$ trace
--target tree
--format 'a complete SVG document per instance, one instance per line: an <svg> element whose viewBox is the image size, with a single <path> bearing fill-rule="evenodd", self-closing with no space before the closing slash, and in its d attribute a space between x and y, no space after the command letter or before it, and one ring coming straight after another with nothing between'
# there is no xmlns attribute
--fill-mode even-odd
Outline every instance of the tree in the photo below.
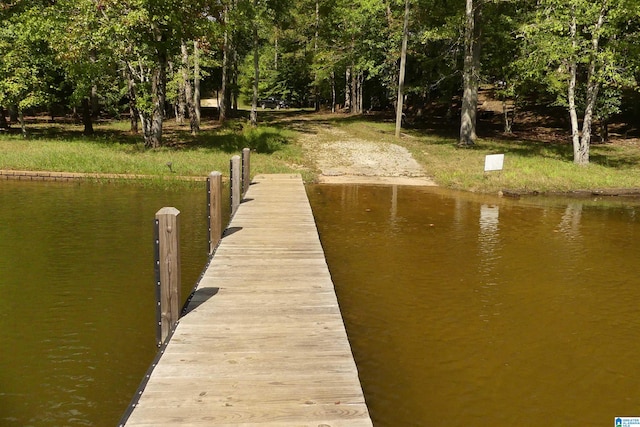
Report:
<svg viewBox="0 0 640 427"><path fill-rule="evenodd" d="M396 138L400 138L404 99L404 84L407 47L408 31L409 9L409 0L405 0L405 10L403 30L402 46L400 64L398 90L396 113L396 121L395 134Z"/></svg>
<svg viewBox="0 0 640 427"><path fill-rule="evenodd" d="M82 111L82 119L84 126L84 134L88 135L93 134L93 117L97 115L101 104L112 108L119 101L123 86L119 80L117 70L117 63L114 57L113 29L103 17L99 5L93 0L58 0L54 8L49 11L47 18L54 30L50 36L56 59L65 71L67 82L73 89L68 101L72 107L80 106Z"/></svg>
<svg viewBox="0 0 640 427"><path fill-rule="evenodd" d="M136 81L134 97L141 121L146 147L156 148L162 145L162 135L167 83L167 69L170 58L181 55L181 40L194 40L202 27L201 22L206 21L207 15L204 0L130 0L126 1L110 0L101 0L100 7L104 14L115 27L119 43L118 52L129 73Z"/></svg>
<svg viewBox="0 0 640 427"><path fill-rule="evenodd" d="M476 140L476 126L480 63L479 26L477 21L479 14L479 6L472 0L466 0L465 7L464 35L463 88L461 115L460 136L459 145L464 146L474 145Z"/></svg>
<svg viewBox="0 0 640 427"><path fill-rule="evenodd" d="M52 30L49 22L45 16L51 5L35 1L25 1L6 6L1 10L3 21L0 30L0 105L7 107L14 107L17 111L23 135L27 137L24 110L35 107L51 105L55 99L55 94L51 89L59 86L59 82L63 80L62 72L55 61L53 52L49 43L49 36Z"/></svg>
<svg viewBox="0 0 640 427"><path fill-rule="evenodd" d="M556 104L566 106L570 119L574 164L588 165L593 121L597 113L598 101L603 86L607 88L606 95L615 96L610 89L616 86L619 95L621 87L635 85L630 67L624 65L627 59L623 48L624 40L632 35L625 26L636 17L633 4L624 0L599 0L595 2L584 0L559 1L555 0L541 0L541 7L533 14L533 23L522 26L522 34L525 40L525 53L520 61L520 69L528 70L527 77L538 82L556 97ZM606 103L611 107L616 104Z"/></svg>

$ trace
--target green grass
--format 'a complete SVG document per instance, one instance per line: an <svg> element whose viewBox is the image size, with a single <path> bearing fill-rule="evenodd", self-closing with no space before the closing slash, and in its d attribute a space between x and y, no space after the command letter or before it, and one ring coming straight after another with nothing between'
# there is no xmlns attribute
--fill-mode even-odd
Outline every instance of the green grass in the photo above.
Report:
<svg viewBox="0 0 640 427"><path fill-rule="evenodd" d="M206 176L212 171L221 171L224 175L228 175L230 157L247 147L252 149L251 165L253 174L264 173L288 173L305 169L295 164L302 157L300 148L290 143L293 134L268 126L252 129L239 122L232 122L226 127L205 129L196 137L191 136L188 129L168 126L165 141L167 145L158 149L145 149L141 136L127 133L127 122L110 122L95 127L96 135L91 137L82 136L82 128L71 125L58 126L42 125L29 125L30 135L27 140L18 134L0 134L0 169L94 173L136 174L164 178L175 176ZM170 161L173 172L166 166Z"/></svg>
<svg viewBox="0 0 640 427"><path fill-rule="evenodd" d="M398 144L407 148L439 186L477 192L496 192L500 190L551 192L556 191L561 192L598 189L640 188L640 145L632 143L595 144L591 146L590 155L591 161L588 166L574 165L571 145L563 143L548 143L512 140L480 139L474 147L468 148L457 147L457 139L439 136L418 130L403 130L403 137L399 140L394 137L394 123L356 119L342 120L332 120L333 124L357 138ZM502 171L484 172L485 155L505 153L504 167Z"/></svg>
<svg viewBox="0 0 640 427"><path fill-rule="evenodd" d="M306 182L313 181L316 171L296 140L300 132L309 132L309 125L315 122L340 128L348 137L385 143L395 143L406 147L439 186L478 192L493 192L504 190L541 192L640 187L640 146L632 140L622 140L612 144L591 145L591 164L585 167L573 164L571 145L564 143L547 143L500 139L482 139L472 148L458 148L455 139L420 130L404 130L402 139L395 139L393 122L363 117L289 112L262 115L262 125L255 129L250 128L244 120L232 120L222 127L206 122L198 136L191 136L186 126L179 127L170 121L165 126L165 147L151 150L144 147L141 136L128 133L128 122L113 121L95 126L96 136L82 137L82 127L74 125L29 124L30 138L24 139L17 133L0 133L0 169L61 171L89 173L108 173L150 175L159 181L178 176L206 176L212 171L219 171L228 176L230 158L246 147L252 148L251 166L253 175L263 173L301 173ZM505 153L504 170L484 173L484 156L497 153ZM169 161L172 165L173 173L166 167ZM316 136L320 142L323 137L321 133Z"/></svg>

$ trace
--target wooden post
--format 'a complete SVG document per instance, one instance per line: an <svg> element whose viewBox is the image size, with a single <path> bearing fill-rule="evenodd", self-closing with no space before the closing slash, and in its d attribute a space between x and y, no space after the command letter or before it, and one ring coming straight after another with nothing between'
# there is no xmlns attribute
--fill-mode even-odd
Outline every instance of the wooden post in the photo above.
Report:
<svg viewBox="0 0 640 427"><path fill-rule="evenodd" d="M240 156L235 155L231 158L230 165L230 173L231 189L230 193L231 197L231 217L233 217L241 201L241 163Z"/></svg>
<svg viewBox="0 0 640 427"><path fill-rule="evenodd" d="M209 231L209 255L212 255L219 242L222 234L222 173L215 171L210 173L207 182L207 196Z"/></svg>
<svg viewBox="0 0 640 427"><path fill-rule="evenodd" d="M249 188L250 184L250 148L244 148L242 152L242 193L243 197L247 192Z"/></svg>
<svg viewBox="0 0 640 427"><path fill-rule="evenodd" d="M168 336L177 323L180 314L181 284L180 250L179 241L180 237L179 222L179 211L173 207L164 207L157 212L155 217L156 245L156 289L157 307L156 311L157 327L157 341L158 347L162 346Z"/></svg>

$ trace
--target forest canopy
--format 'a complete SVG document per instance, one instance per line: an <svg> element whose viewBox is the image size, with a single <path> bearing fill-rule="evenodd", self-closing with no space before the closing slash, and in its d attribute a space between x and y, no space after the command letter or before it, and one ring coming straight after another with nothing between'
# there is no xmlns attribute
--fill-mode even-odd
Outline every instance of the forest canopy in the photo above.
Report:
<svg viewBox="0 0 640 427"><path fill-rule="evenodd" d="M623 115L629 123L638 117L637 83L640 61L640 0L368 0L17 0L0 2L0 127L6 126L5 114L22 123L24 114L38 110L60 115L73 111L84 121L86 133L92 133L92 120L100 114L129 116L133 130L140 129L148 148L162 145L162 121L168 114L189 122L193 133L198 132L200 94L219 99L219 120L232 116L242 102L257 108L259 100L274 99L281 105L345 111L354 114L381 109L393 109L397 101L402 40L406 35L406 75L403 79L402 104L406 115L420 115L439 107L443 117L461 117L461 144L474 144L478 87L489 87L504 104L504 130L508 133L515 113L530 106L563 108L570 122L575 163L586 164L595 123L603 135L612 118ZM407 32L402 32L405 11L408 15Z"/></svg>

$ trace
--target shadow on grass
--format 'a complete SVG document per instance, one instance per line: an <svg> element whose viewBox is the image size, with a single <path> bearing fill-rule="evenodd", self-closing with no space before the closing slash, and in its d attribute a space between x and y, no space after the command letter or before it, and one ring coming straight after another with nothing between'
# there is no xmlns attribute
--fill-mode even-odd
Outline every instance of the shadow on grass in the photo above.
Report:
<svg viewBox="0 0 640 427"><path fill-rule="evenodd" d="M247 125L245 118L231 119L221 126L216 122L209 122L203 123L202 130L196 135L192 135L188 126L177 125L175 121L169 120L164 123L163 130L163 150L170 150L208 149L228 153L236 153L246 147L258 153L271 154L281 149L283 145L290 141L275 127L264 127L252 128ZM27 128L28 138L32 140L49 140L103 144L120 144L138 147L139 151L146 151L142 134L123 129L124 122L106 120L95 124L93 135L84 135L82 125L66 123L30 123ZM19 128L13 127L8 130L8 134L19 136L21 132Z"/></svg>

